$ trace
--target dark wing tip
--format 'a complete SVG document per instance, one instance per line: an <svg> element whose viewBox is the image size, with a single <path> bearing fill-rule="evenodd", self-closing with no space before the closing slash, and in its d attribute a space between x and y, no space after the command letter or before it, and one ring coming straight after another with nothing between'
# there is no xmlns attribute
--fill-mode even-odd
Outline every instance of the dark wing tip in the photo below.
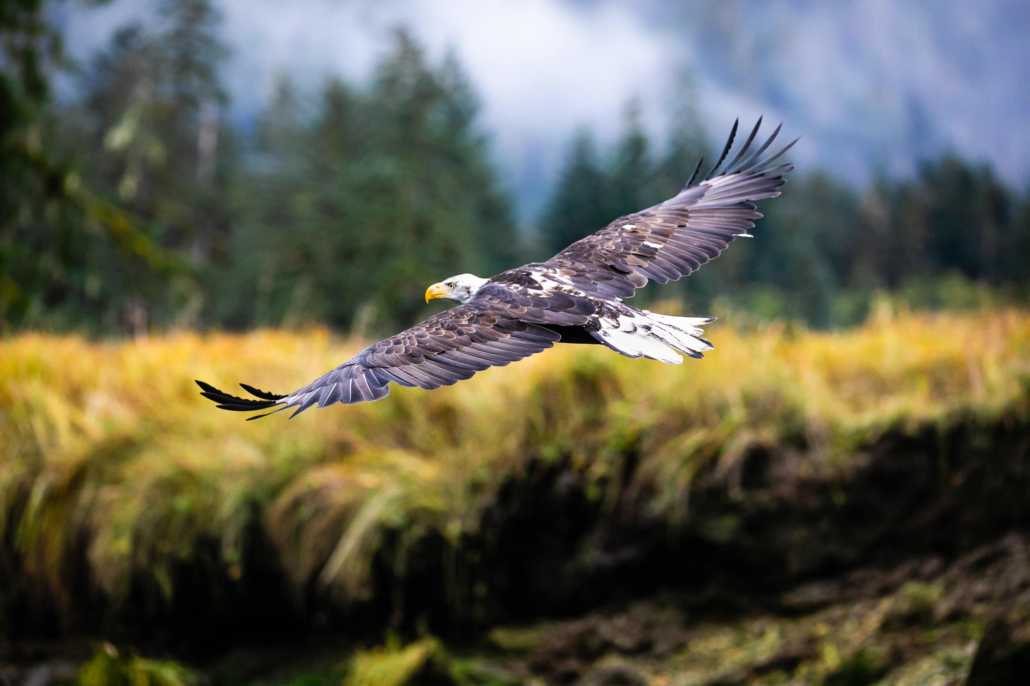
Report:
<svg viewBox="0 0 1030 686"><path fill-rule="evenodd" d="M254 400L242 398L228 394L203 381L194 380L202 390L202 396L216 403L218 408L233 411L252 411L270 408L278 404L277 399L283 397L265 393L268 399Z"/></svg>
<svg viewBox="0 0 1030 686"><path fill-rule="evenodd" d="M195 380L195 383L203 390L207 392L214 393L222 393L218 389L207 383L199 380Z"/></svg>
<svg viewBox="0 0 1030 686"><path fill-rule="evenodd" d="M280 408L275 410L264 414L253 416L247 418L246 421L251 421L263 418L282 411L286 409L284 406Z"/></svg>
<svg viewBox="0 0 1030 686"><path fill-rule="evenodd" d="M705 178L705 180L712 178L725 160L732 146L735 139L739 124L739 118L737 118L732 126L730 134L722 152L716 164L709 172Z"/></svg>
<svg viewBox="0 0 1030 686"><path fill-rule="evenodd" d="M746 155L760 128L763 120L763 116L760 116L750 134L733 159L728 164L724 175L731 174L738 162Z"/></svg>
<svg viewBox="0 0 1030 686"><path fill-rule="evenodd" d="M278 400L287 397L284 395L275 394L268 392L262 391L248 384L240 383L239 385L250 394L258 398L265 400Z"/></svg>
<svg viewBox="0 0 1030 686"><path fill-rule="evenodd" d="M752 165L754 168L764 168L768 169L769 165L781 157L791 149L800 139L800 135L793 140L778 151L772 154L768 157ZM793 169L793 164L790 163L783 165L782 174L786 174Z"/></svg>
<svg viewBox="0 0 1030 686"><path fill-rule="evenodd" d="M684 187L684 190L690 188L697 176L703 164L705 158L702 154L694 169Z"/></svg>

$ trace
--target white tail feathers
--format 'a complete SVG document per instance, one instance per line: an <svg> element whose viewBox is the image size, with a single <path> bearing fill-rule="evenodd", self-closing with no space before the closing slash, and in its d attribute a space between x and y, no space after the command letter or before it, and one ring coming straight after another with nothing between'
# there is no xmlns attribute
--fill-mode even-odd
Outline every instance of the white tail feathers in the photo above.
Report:
<svg viewBox="0 0 1030 686"><path fill-rule="evenodd" d="M604 328L592 334L604 344L623 355L633 358L645 357L667 363L678 364L683 361L679 353L698 359L703 358L703 352L713 349L712 343L702 337L702 325L712 322L714 318L677 317L634 310L631 315L620 317L619 322L611 322L611 328Z"/></svg>
<svg viewBox="0 0 1030 686"><path fill-rule="evenodd" d="M704 333L700 326L713 322L714 318L675 317L647 312L647 316L652 322L650 336L659 340L674 349L691 357L703 358L703 352L712 350L714 346L706 339L702 337Z"/></svg>
<svg viewBox="0 0 1030 686"><path fill-rule="evenodd" d="M682 357L669 347L641 330L631 332L612 329L603 329L593 334L599 340L608 347L623 355L633 358L644 357L671 364L678 364L682 362Z"/></svg>

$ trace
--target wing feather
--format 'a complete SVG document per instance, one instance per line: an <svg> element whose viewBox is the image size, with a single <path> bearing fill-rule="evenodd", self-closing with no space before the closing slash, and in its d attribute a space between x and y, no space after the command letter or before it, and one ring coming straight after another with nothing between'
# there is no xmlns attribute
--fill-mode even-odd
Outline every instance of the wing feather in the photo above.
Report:
<svg viewBox="0 0 1030 686"><path fill-rule="evenodd" d="M714 166L706 177L706 180L712 177L721 166L728 154L734 141L739 124L739 119L734 122L727 141L717 163Z"/></svg>
<svg viewBox="0 0 1030 686"><path fill-rule="evenodd" d="M746 236L760 215L753 202L777 196L793 164L775 164L798 140L761 159L781 131L780 125L755 151L751 149L761 126L761 118L723 172L716 174L732 150L739 122L735 122L720 158L702 182L692 186L701 162L680 194L658 205L613 221L608 227L571 245L547 262L530 264L498 275L481 288L470 302L435 315L407 330L366 348L352 359L290 395L280 396L242 385L256 400L232 396L198 380L202 394L226 410L247 411L273 408L294 410L292 417L309 408L377 400L388 395L390 384L431 389L465 380L490 367L503 366L554 346L561 336L542 325L577 326L586 325L603 305L595 301L629 297L651 279L663 283L684 277L721 253L737 236Z"/></svg>
<svg viewBox="0 0 1030 686"><path fill-rule="evenodd" d="M761 160L782 129L782 124L757 148L752 148L762 124L760 117L745 141L720 174L716 174L731 151L738 127L736 121L721 155L708 176L696 186L688 185L676 196L656 206L618 219L602 230L573 244L546 262L533 264L499 275L491 280L511 290L526 288L525 279L534 274L548 275L555 281L567 283L590 297L605 299L629 297L649 280L664 283L682 278L717 256L737 237L751 235L747 232L761 216L753 202L777 196L793 164L773 164L798 141L792 142ZM552 312L547 319L534 311L527 312L543 324L559 323ZM565 304L565 299L552 296L550 308Z"/></svg>
<svg viewBox="0 0 1030 686"><path fill-rule="evenodd" d="M281 396L243 386L259 400L236 398L198 380L204 396L217 402L220 408L237 411L261 410L276 407L294 410L292 417L316 405L321 408L338 403L349 404L372 401L385 397L390 383L427 389L433 389L468 379L478 372L493 366L503 366L549 348L560 339L559 334L534 324L519 320L516 313L530 309L519 299L499 302L485 297L440 313L401 333L372 345L343 364L292 394ZM578 304L569 299L560 301L559 307L573 309ZM539 299L541 309L550 307L545 299Z"/></svg>

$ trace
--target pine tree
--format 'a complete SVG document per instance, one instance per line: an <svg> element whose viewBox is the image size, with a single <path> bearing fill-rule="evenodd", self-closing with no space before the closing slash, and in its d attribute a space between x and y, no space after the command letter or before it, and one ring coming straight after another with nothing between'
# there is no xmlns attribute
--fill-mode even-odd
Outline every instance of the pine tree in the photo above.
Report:
<svg viewBox="0 0 1030 686"><path fill-rule="evenodd" d="M256 289L259 322L275 324L317 319L341 328L385 332L413 322L427 311L421 297L427 285L453 274L468 271L490 275L518 262L517 243L508 200L497 188L484 139L476 124L477 101L453 57L434 67L407 33L397 32L392 52L378 65L371 87L363 93L336 79L327 82L310 113L293 103L284 117L286 101L272 106L262 119L261 168L251 175L249 199L259 210L248 213L234 244L235 259L243 272L240 288ZM240 307L247 298L234 296Z"/></svg>
<svg viewBox="0 0 1030 686"><path fill-rule="evenodd" d="M60 300L67 291L75 288L77 265L69 264L82 242L81 233L55 221L54 214L73 210L65 189L75 178L71 170L53 160L43 146L45 113L50 97L49 72L63 57L58 34L48 25L42 5L31 0L11 0L0 13L0 182L0 331L33 320L45 305ZM50 209L50 222L44 215ZM77 218L62 217L74 223Z"/></svg>
<svg viewBox="0 0 1030 686"><path fill-rule="evenodd" d="M548 256L558 252L570 244L602 228L613 219L608 206L608 182L601 168L595 142L587 130L581 128L573 141L567 161L557 183L540 226L544 242L548 248Z"/></svg>
<svg viewBox="0 0 1030 686"><path fill-rule="evenodd" d="M653 183L655 169L650 156L649 140L640 123L640 111L638 103L632 101L626 107L624 129L621 138L616 144L613 156L608 165L608 191L606 195L609 214L609 222L618 217L641 210L665 199L657 196Z"/></svg>
<svg viewBox="0 0 1030 686"><path fill-rule="evenodd" d="M83 75L83 105L66 113L67 128L80 134L79 146L90 163L84 166L85 184L135 216L152 242L175 255L184 267L174 276L149 273L137 266L120 266L111 250L97 255L92 259L103 275L101 290L109 306L124 311L135 329L148 324L195 323L203 301L201 282L208 280L211 261L225 261L232 220L227 211L232 134L219 123L218 113L227 102L217 72L226 52L216 35L218 16L207 0L164 0L159 7L159 22L150 30L136 24L117 31L108 48L97 56Z"/></svg>
<svg viewBox="0 0 1030 686"><path fill-rule="evenodd" d="M137 219L98 195L81 171L93 168L96 158L76 164L76 158L88 158L73 136L74 128L58 124L51 108L49 82L55 72L66 67L59 34L49 25L47 5L34 1L11 0L0 13L0 157L0 330L24 326L64 329L84 327L107 330L121 328L114 314L114 299L108 286L111 272L132 271L148 278L161 273L167 278L179 271L175 257L157 248L141 230Z"/></svg>
<svg viewBox="0 0 1030 686"><path fill-rule="evenodd" d="M681 71L672 87L671 122L667 136L665 153L658 163L655 172L655 194L664 198L670 197L679 192L687 181L699 161L705 156L710 166L716 160L712 159L710 138L697 106L698 96L693 74L689 71Z"/></svg>

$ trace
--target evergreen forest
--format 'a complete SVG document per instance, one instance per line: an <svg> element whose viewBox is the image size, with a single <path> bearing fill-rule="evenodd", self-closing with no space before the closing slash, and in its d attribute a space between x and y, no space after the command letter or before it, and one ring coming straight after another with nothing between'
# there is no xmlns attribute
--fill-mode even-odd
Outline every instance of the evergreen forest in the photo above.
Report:
<svg viewBox="0 0 1030 686"><path fill-rule="evenodd" d="M220 73L229 51L218 36L218 13L208 0L163 0L155 23L122 27L100 53L77 63L67 57L43 3L15 0L4 14L0 138L0 327L6 331L37 329L108 335L187 327L240 329L322 322L338 330L373 335L410 324L429 312L420 296L427 285L453 273L491 274L553 253L621 216L672 196L700 157L721 145L726 131L707 131L688 92L664 137L647 134L635 103L627 103L622 134L612 145L600 145L585 127L567 144L566 161L540 217L521 217L492 159L489 134L477 118L477 95L456 57L433 61L410 33L399 27L368 84L358 85L329 76L317 90L302 90L283 76L252 126L233 125L227 115L231 103ZM914 177L897 179L881 175L863 189L835 179L832 170L799 169L749 240L685 282L644 293L642 299L680 300L684 311L792 320L823 329L861 323L876 295L891 294L918 308L1024 301L1030 276L1030 195L1003 183L988 166L947 154L921 161ZM59 75L75 81L75 97L56 99L52 84Z"/></svg>

